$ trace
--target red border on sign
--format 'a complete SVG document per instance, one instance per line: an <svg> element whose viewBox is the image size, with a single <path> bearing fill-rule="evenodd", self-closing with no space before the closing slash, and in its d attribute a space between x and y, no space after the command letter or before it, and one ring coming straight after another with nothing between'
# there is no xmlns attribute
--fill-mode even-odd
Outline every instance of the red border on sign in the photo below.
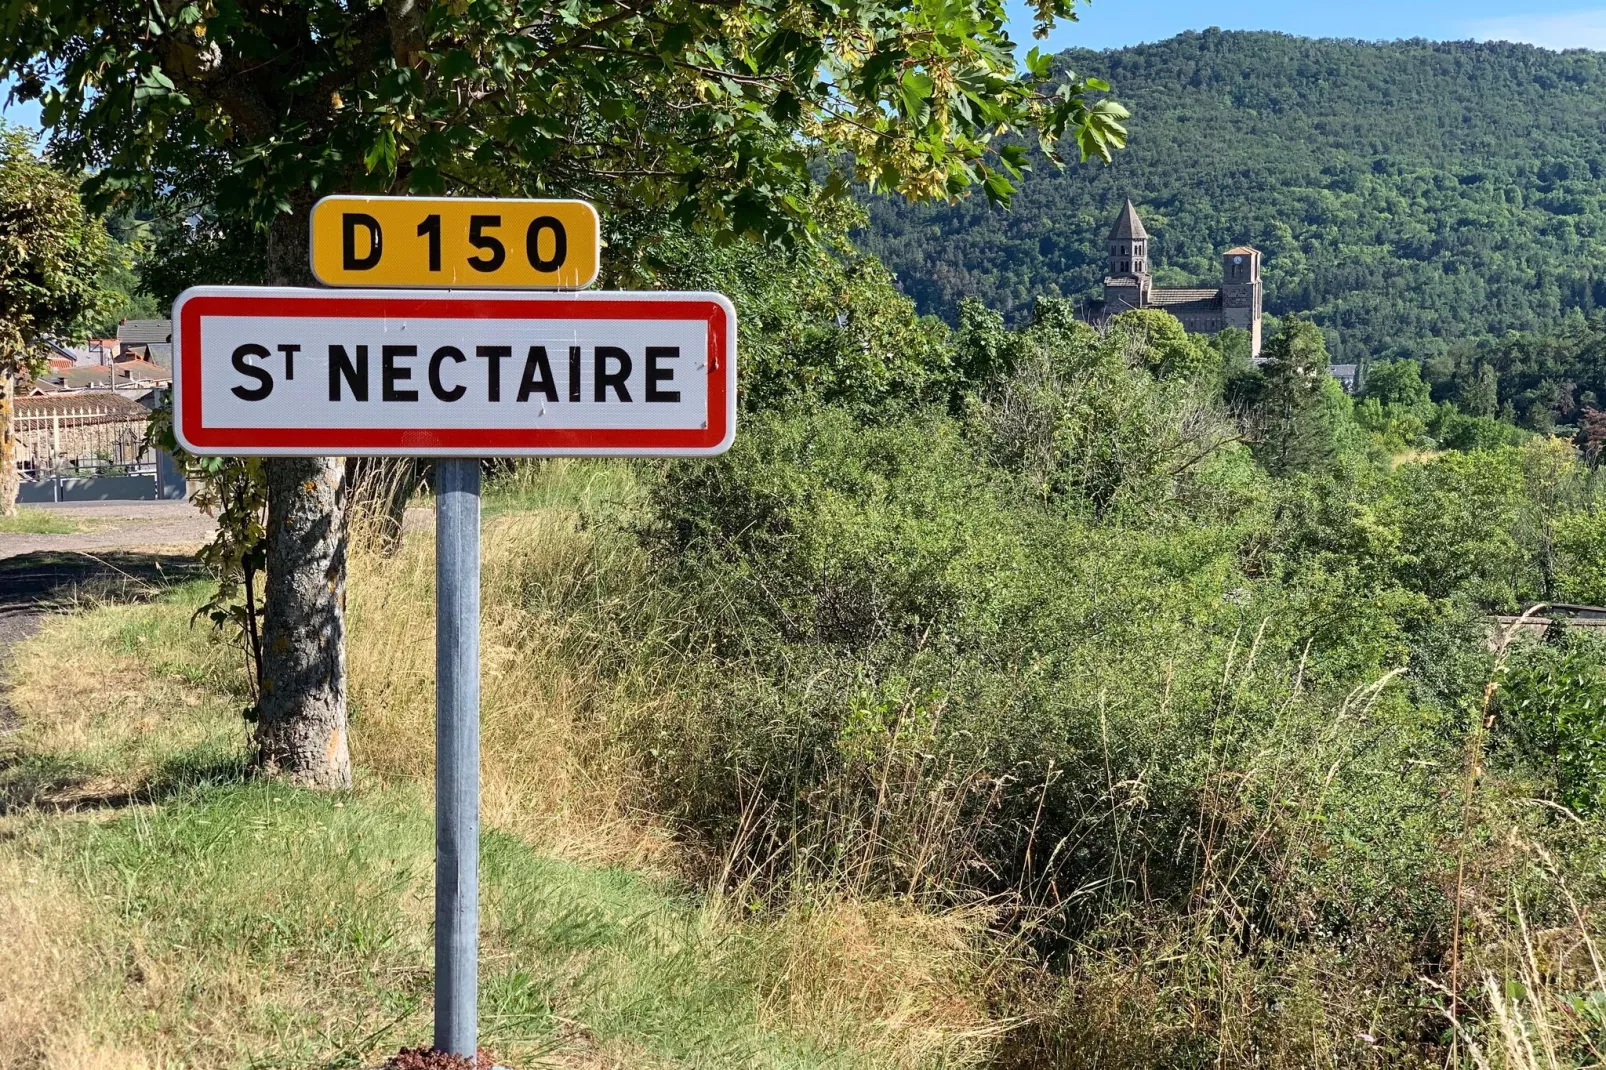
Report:
<svg viewBox="0 0 1606 1070"><path fill-rule="evenodd" d="M293 297L199 294L183 302L181 321L182 437L199 450L233 449L247 455L254 449L326 450L330 453L396 450L427 454L430 450L481 451L489 457L503 451L564 450L639 452L713 450L727 437L729 314L720 302L699 298L650 300L623 298L537 300L464 298L424 299L409 297ZM463 319L674 320L706 321L708 328L708 378L706 428L688 429L491 428L290 428L206 427L202 421L201 319L208 315L242 317Z"/></svg>

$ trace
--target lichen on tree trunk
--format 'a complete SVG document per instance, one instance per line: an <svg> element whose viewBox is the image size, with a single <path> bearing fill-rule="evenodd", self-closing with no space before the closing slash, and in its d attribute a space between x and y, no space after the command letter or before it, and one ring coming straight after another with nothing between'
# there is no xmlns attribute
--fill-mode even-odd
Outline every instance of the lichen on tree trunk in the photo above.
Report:
<svg viewBox="0 0 1606 1070"><path fill-rule="evenodd" d="M345 467L342 460L329 458L281 458L267 464L268 502L266 581L262 643L263 685L257 708L254 761L261 771L283 775L298 783L324 788L350 787L351 770L348 746L344 620L347 543Z"/></svg>
<svg viewBox="0 0 1606 1070"><path fill-rule="evenodd" d="M11 375L0 376L0 516L16 516L17 508L16 503L20 488L20 472L17 465L17 443L15 431L15 379Z"/></svg>

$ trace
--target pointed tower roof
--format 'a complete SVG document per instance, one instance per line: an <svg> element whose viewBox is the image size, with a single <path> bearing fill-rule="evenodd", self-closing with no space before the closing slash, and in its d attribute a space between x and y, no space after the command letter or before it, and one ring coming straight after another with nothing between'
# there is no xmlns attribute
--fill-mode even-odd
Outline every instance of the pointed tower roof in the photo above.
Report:
<svg viewBox="0 0 1606 1070"><path fill-rule="evenodd" d="M1148 239L1149 235L1144 227L1130 198L1128 198L1107 240L1114 241L1119 240Z"/></svg>

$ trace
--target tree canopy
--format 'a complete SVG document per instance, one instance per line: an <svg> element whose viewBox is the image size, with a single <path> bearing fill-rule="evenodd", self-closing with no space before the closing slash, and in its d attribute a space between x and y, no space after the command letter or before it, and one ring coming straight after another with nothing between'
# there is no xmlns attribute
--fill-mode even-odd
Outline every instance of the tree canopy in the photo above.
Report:
<svg viewBox="0 0 1606 1070"><path fill-rule="evenodd" d="M994 200L1008 200L1026 158L1024 146L998 143L1000 132L1030 133L1042 153L1069 141L1077 158L1107 158L1123 141L1124 109L1100 96L1104 83L1070 78L1034 51L1020 68L1001 0L935 5L884 0L699 3L575 0L562 4L393 2L181 5L54 0L5 5L0 67L24 98L40 98L62 159L94 172L86 187L96 199L172 192L260 225L302 212L317 195L340 191L578 195L609 205L616 229L633 213L675 217L721 233L784 239L816 228L810 188L841 196L850 177L913 197L954 197L978 184ZM1076 0L1044 0L1037 13L1044 23L1069 15ZM615 229L615 254L632 247Z"/></svg>
<svg viewBox="0 0 1606 1070"><path fill-rule="evenodd" d="M33 139L22 130L0 126L0 376L26 375L37 370L46 353L41 344L47 337L71 340L82 336L104 309L109 296L99 280L107 266L108 236L102 223L85 212L74 180L35 155Z"/></svg>
<svg viewBox="0 0 1606 1070"><path fill-rule="evenodd" d="M101 283L108 264L108 235L102 223L85 212L75 181L33 154L34 140L25 132L0 124L0 514L13 515L18 488L12 398L17 379L37 374L46 360L46 341L80 338L110 305L110 294Z"/></svg>

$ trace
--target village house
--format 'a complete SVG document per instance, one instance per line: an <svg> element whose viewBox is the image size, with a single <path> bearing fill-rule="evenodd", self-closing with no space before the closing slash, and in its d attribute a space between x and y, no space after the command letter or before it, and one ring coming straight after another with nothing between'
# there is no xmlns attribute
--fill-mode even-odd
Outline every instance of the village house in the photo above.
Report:
<svg viewBox="0 0 1606 1070"><path fill-rule="evenodd" d="M152 320L124 320L119 324L117 335L118 352L114 360L131 359L142 359L166 367L172 367L172 321L168 319Z"/></svg>

